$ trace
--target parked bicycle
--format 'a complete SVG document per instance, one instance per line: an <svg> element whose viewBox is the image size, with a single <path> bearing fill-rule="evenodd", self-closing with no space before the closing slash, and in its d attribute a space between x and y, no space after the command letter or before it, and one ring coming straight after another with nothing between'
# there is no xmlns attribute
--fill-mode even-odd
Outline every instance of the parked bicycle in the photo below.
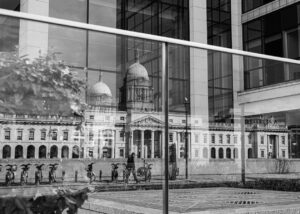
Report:
<svg viewBox="0 0 300 214"><path fill-rule="evenodd" d="M123 182L126 184L128 184L128 180L130 175L130 171L128 170L127 165L128 164L124 163L122 164L124 168L123 169Z"/></svg>
<svg viewBox="0 0 300 214"><path fill-rule="evenodd" d="M94 180L95 182L96 177L94 172L93 171L93 164L95 163L92 163L88 164L86 169L85 169L87 172L87 176L89 179L91 184Z"/></svg>
<svg viewBox="0 0 300 214"><path fill-rule="evenodd" d="M37 169L35 173L35 184L38 185L42 182L43 175L42 174L42 166L43 168L44 164L36 164L36 169Z"/></svg>
<svg viewBox="0 0 300 214"><path fill-rule="evenodd" d="M139 167L137 171L137 176L144 177L146 183L147 181L150 182L151 180L151 175L152 175L151 171L152 167L151 167L153 164L146 163L145 159L144 161L144 165L143 167Z"/></svg>
<svg viewBox="0 0 300 214"><path fill-rule="evenodd" d="M51 184L55 182L56 182L56 174L57 166L60 164L56 163L54 164L49 164L49 174L48 176L49 180L49 184Z"/></svg>
<svg viewBox="0 0 300 214"><path fill-rule="evenodd" d="M14 183L15 176L15 172L17 169L17 165L14 165L8 164L6 165L7 169L6 168L7 172L5 178L5 182L7 186L9 186L13 183Z"/></svg>
<svg viewBox="0 0 300 214"><path fill-rule="evenodd" d="M111 179L113 183L114 181L117 182L118 180L118 170L119 166L118 168L119 163L112 163L111 166L112 166Z"/></svg>
<svg viewBox="0 0 300 214"><path fill-rule="evenodd" d="M28 183L28 170L30 169L30 165L32 164L22 164L21 166L22 170L21 174L20 183L22 186Z"/></svg>

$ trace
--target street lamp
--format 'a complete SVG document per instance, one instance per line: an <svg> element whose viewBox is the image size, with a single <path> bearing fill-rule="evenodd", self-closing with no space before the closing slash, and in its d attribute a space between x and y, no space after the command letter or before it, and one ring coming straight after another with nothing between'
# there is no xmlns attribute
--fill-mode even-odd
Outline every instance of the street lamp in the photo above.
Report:
<svg viewBox="0 0 300 214"><path fill-rule="evenodd" d="M188 152L189 148L188 147L188 108L190 103L189 102L188 98L186 97L185 96L184 100L186 119L185 135L185 151L186 165L185 163L186 167L186 179L188 179Z"/></svg>

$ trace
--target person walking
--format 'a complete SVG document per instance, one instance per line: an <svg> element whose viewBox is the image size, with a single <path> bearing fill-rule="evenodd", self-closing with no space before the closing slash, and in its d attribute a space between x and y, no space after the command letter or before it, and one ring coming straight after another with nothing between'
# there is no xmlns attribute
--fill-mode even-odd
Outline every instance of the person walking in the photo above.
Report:
<svg viewBox="0 0 300 214"><path fill-rule="evenodd" d="M135 183L139 183L139 181L136 175L135 164L135 159L134 161L135 155L135 153L133 153L128 157L127 161L127 165L126 167L128 171L127 179L129 178L131 173L133 174L134 180L137 182Z"/></svg>

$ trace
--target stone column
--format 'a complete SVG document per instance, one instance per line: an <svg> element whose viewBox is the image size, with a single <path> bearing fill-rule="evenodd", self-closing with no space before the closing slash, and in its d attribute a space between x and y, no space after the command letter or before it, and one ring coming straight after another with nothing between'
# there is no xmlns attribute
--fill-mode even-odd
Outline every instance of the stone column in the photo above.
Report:
<svg viewBox="0 0 300 214"><path fill-rule="evenodd" d="M138 151L138 145L135 145L134 147L134 151L137 157Z"/></svg>
<svg viewBox="0 0 300 214"><path fill-rule="evenodd" d="M58 159L59 158L63 158L61 157L62 153L62 147L61 146L57 146L57 151L58 149L57 154ZM27 148L26 147L26 149L27 149Z"/></svg>
<svg viewBox="0 0 300 214"><path fill-rule="evenodd" d="M4 158L3 157L3 146L0 146L0 159Z"/></svg>
<svg viewBox="0 0 300 214"><path fill-rule="evenodd" d="M134 131L131 131L129 135L130 137L130 155L133 151L134 153L134 147L133 149L134 143L133 142L134 138L133 140L134 136Z"/></svg>
<svg viewBox="0 0 300 214"><path fill-rule="evenodd" d="M208 114L209 116L208 107L208 63L207 59L208 55L206 50L194 48L190 48L190 100L191 118L197 118L203 129L208 129ZM203 43L206 44L207 42L207 8L206 1L192 0L189 1L190 34L190 41Z"/></svg>
<svg viewBox="0 0 300 214"><path fill-rule="evenodd" d="M50 159L50 146L48 143L46 146L46 158L49 159ZM23 149L23 151L24 151L24 150Z"/></svg>
<svg viewBox="0 0 300 214"><path fill-rule="evenodd" d="M144 149L144 130L141 130L141 142L140 140L141 144L141 158L145 158Z"/></svg>
<svg viewBox="0 0 300 214"><path fill-rule="evenodd" d="M35 146L35 151L34 158L36 159L40 158L38 157L39 153L39 147L37 146Z"/></svg>
<svg viewBox="0 0 300 214"><path fill-rule="evenodd" d="M180 136L180 132L177 132L177 148L176 146L177 152L176 150L177 154L177 158L180 158L180 144L181 140Z"/></svg>
<svg viewBox="0 0 300 214"><path fill-rule="evenodd" d="M190 133L188 133L188 148L189 150L188 151L190 160L192 157L192 145L191 140L192 134Z"/></svg>
<svg viewBox="0 0 300 214"><path fill-rule="evenodd" d="M234 127L234 132L239 133L244 132L244 130L241 130L242 113L241 106L238 101L238 97L237 96L238 92L244 89L244 71L243 73L244 67L244 59L242 56L232 55L232 66L233 72L232 70L233 86L233 101ZM238 0L231 0L231 18L232 24L231 22L232 32L232 48L235 49L243 50L242 22L242 1ZM238 148L238 159L242 159L242 142L244 142L244 138L242 133L242 136L237 138L239 139L243 138L243 140L238 140L238 144L234 146Z"/></svg>
<svg viewBox="0 0 300 214"><path fill-rule="evenodd" d="M49 33L48 24L31 21L23 20L21 18L20 22L19 53L21 55L26 55L30 59L39 57L39 51L42 55L47 54L48 50L48 35ZM32 14L42 15L45 16L49 16L49 0L20 0L20 11Z"/></svg>
<svg viewBox="0 0 300 214"><path fill-rule="evenodd" d="M98 146L97 144L98 148L98 159L102 158L101 157L102 147L101 142L102 144L100 137L99 137L97 141L98 141Z"/></svg>
<svg viewBox="0 0 300 214"><path fill-rule="evenodd" d="M15 147L17 147L12 145L11 148L11 159L15 159Z"/></svg>
<svg viewBox="0 0 300 214"><path fill-rule="evenodd" d="M154 158L154 131L151 131L151 158Z"/></svg>
<svg viewBox="0 0 300 214"><path fill-rule="evenodd" d="M115 145L116 137L115 139L116 135L116 131L113 131L113 137L111 147L111 158L115 158Z"/></svg>
<svg viewBox="0 0 300 214"><path fill-rule="evenodd" d="M165 133L163 132L161 132L161 158L164 158L165 150L165 142L166 144L165 139Z"/></svg>
<svg viewBox="0 0 300 214"><path fill-rule="evenodd" d="M68 159L72 159L72 156L73 150L72 146L68 146L69 150L68 157Z"/></svg>
<svg viewBox="0 0 300 214"><path fill-rule="evenodd" d="M147 156L148 152L148 147L146 145L144 148L144 157L145 159L148 158L148 154Z"/></svg>
<svg viewBox="0 0 300 214"><path fill-rule="evenodd" d="M216 153L215 151L216 159L219 159L219 148L217 147L215 147L215 148Z"/></svg>

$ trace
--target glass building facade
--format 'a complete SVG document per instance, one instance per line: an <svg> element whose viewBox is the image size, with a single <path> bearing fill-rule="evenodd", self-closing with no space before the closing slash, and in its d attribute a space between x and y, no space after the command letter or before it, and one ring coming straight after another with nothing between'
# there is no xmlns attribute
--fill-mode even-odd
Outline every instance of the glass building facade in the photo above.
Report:
<svg viewBox="0 0 300 214"><path fill-rule="evenodd" d="M231 55L226 54L219 52L209 52L208 57L208 71L209 103L209 107L210 121L215 122L229 122L232 117L230 111L233 107L233 93L232 72L232 68ZM207 34L208 44L224 47L231 48L232 46L231 35L231 2L227 1L207 0Z"/></svg>
<svg viewBox="0 0 300 214"><path fill-rule="evenodd" d="M242 0L242 9L243 13L245 13L252 10L257 8L261 6L271 2L275 0Z"/></svg>
<svg viewBox="0 0 300 214"><path fill-rule="evenodd" d="M132 211L138 206L142 209L151 205L151 213L158 213L168 205L176 212L192 212L233 207L228 213L243 205L262 205L249 201L236 201L236 195L249 195L249 190L234 189L234 197L228 199L221 188L214 192L221 197L207 198L214 203L203 202L203 197L211 197L209 193L202 190L183 189L206 182L213 183L225 182L240 188L240 181L246 183L246 173L253 176L281 174L282 170L277 167L291 157L298 157L300 153L299 134L299 103L298 64L294 61L285 60L264 55L257 55L229 50L235 47L249 51L299 59L298 34L298 3L243 23L242 1L218 0L180 0L176 1L166 0L24 0L20 1L1 1L0 7L25 13L0 11L0 163L17 164L16 177L22 177L22 163L34 163L29 171L29 184L39 184L39 164L46 164L45 172L50 174L41 184L50 183L50 191L69 182L78 188L90 186L92 182L101 193L90 194L91 200L81 205L83 209L107 210L107 204L92 200L102 194L102 199L123 204L119 207L110 207L112 213ZM52 185L50 163L57 163L57 185ZM135 153L136 180L132 167L127 167L129 157ZM150 187L163 188L165 199L159 190L126 191ZM248 9L267 3L267 1L253 1L253 6L248 2ZM288 80L296 80L290 85L278 84ZM105 31L97 25L112 27ZM0 174L0 184L4 179L5 174ZM202 41L215 47L196 43ZM129 30L116 32L114 28ZM130 34L134 31L148 34ZM155 37L151 35L165 36L169 38ZM111 192L115 190L124 190L116 193ZM165 196L170 192L170 200ZM177 201L185 205L179 207Z"/></svg>
<svg viewBox="0 0 300 214"><path fill-rule="evenodd" d="M163 1L159 0L153 1L137 1L133 0L127 1L123 0L107 1L96 1L92 0L80 1L61 1L55 0L50 2L50 8L49 15L53 17L66 19L93 24L113 27L121 29L158 35L187 40L189 40L189 18L188 1ZM110 54L115 56L116 61L109 64L106 63L98 64L99 59L101 59L101 54L92 43L98 43L98 48L101 48L100 43L96 41L102 38L99 34L98 36L91 32L85 33L71 29L69 35L72 39L66 38L66 42L74 40L86 41L89 45L82 42L75 47L81 50L77 60L73 55L72 60L76 61L76 66L88 67L89 69L96 70L101 68L101 72L116 73L118 81L123 81L126 73L122 72L134 61L135 56L134 51L138 50L140 59L145 67L146 67L152 82L159 77L158 73L160 64L159 57L150 57L151 54L156 55L159 48L151 44L147 45L133 40L130 41L125 38L117 41L121 49ZM179 47L173 49L173 53L170 59L178 65L172 68L170 76L172 77L171 90L182 90L186 88L186 82L188 77L189 65L188 59L189 55L188 51L183 48ZM185 96L189 96L189 89L185 93L178 97L171 97L171 102L175 109L182 105ZM71 46L66 43L60 44L54 44L55 42L50 46L57 47L62 47L61 45L65 44L66 49L57 51L74 53L79 51L67 49L75 46ZM53 32L49 32L50 38L59 36L59 27L54 27ZM159 91L161 90L160 85L155 92L156 99L155 103L156 109L159 104ZM115 39L107 37L108 42L114 42ZM118 67L119 71L115 71L110 68ZM85 52L88 52L88 57L84 59ZM148 58L147 62L143 58ZM116 89L116 94L120 90ZM120 105L120 109L124 108ZM109 62L105 59L104 62ZM85 62L81 61L85 59Z"/></svg>
<svg viewBox="0 0 300 214"><path fill-rule="evenodd" d="M243 25L243 32L244 50L270 55L295 59L299 59L299 41L298 37L299 17L299 4L295 4L280 10L269 14L248 22ZM245 87L246 89L258 87L298 79L300 78L297 66L287 66L283 64L277 64L269 60L259 60L254 59L245 61Z"/></svg>

